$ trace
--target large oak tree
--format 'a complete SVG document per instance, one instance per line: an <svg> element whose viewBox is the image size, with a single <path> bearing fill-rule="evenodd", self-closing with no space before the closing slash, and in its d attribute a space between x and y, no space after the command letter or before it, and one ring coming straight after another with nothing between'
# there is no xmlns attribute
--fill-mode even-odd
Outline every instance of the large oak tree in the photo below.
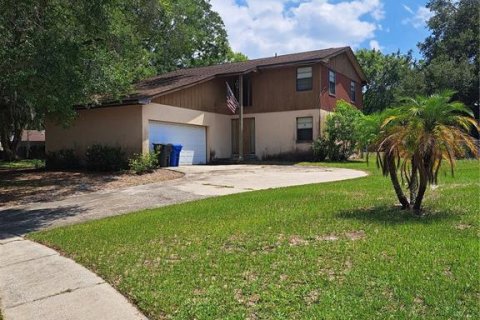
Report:
<svg viewBox="0 0 480 320"><path fill-rule="evenodd" d="M431 94L440 90L447 89L456 90L455 98L461 101L474 110L477 120L479 115L480 82L479 84L480 66L479 56L480 46L480 0L430 0L427 4L427 8L431 10L433 14L427 24L432 34L421 43L419 47L425 58L425 65L423 71L427 80L426 85L427 93Z"/></svg>
<svg viewBox="0 0 480 320"><path fill-rule="evenodd" d="M2 0L0 4L0 139L6 159L13 159L23 128L40 126L47 113L66 125L74 115L73 105L98 103L100 97L109 96L116 99L131 89L132 83L146 76L178 68L218 63L237 58L230 48L222 20L216 12L212 11L208 0Z"/></svg>

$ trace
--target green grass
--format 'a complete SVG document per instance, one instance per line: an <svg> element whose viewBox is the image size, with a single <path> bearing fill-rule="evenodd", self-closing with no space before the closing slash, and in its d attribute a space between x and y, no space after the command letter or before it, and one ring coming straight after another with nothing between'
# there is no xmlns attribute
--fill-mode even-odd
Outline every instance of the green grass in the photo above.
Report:
<svg viewBox="0 0 480 320"><path fill-rule="evenodd" d="M46 165L44 160L34 159L29 159L27 160L21 160L9 162L5 161L0 161L0 170L10 170L29 169L35 169L42 168Z"/></svg>
<svg viewBox="0 0 480 320"><path fill-rule="evenodd" d="M480 319L479 238L479 216L480 167L478 161L460 161L455 177L442 176L438 189L428 191L425 218L416 218L398 209L389 181L381 176L371 163L368 168L364 163L324 164L367 170L371 173L369 177L348 181L261 191L215 198L122 216L30 235L33 239L58 249L100 275L136 304L151 319L256 319ZM351 241L352 233L361 238ZM324 240L327 235L336 240Z"/></svg>

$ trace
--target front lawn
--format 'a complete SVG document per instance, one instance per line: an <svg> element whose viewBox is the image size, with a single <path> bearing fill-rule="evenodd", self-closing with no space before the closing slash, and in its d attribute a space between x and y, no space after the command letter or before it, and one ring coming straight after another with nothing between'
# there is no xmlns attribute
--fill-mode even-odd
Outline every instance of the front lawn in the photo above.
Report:
<svg viewBox="0 0 480 320"><path fill-rule="evenodd" d="M347 163L339 166L369 170L371 176L356 180L245 193L172 206L34 234L29 237L53 247L100 275L136 304L151 319L376 319L380 318L403 319L480 319L479 240L479 210L480 174L478 161L460 161L455 177L441 176L440 187L428 191L425 218L416 218L398 210L389 180L380 176L373 163L368 167L363 163Z"/></svg>

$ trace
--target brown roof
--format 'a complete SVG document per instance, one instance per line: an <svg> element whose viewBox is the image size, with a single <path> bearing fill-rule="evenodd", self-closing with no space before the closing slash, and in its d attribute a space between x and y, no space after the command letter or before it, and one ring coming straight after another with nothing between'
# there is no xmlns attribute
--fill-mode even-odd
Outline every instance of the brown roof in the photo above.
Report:
<svg viewBox="0 0 480 320"><path fill-rule="evenodd" d="M207 81L215 77L233 75L245 73L263 68L273 67L279 65L311 62L315 62L329 58L345 52L348 54L361 78L366 81L365 77L360 67L354 57L354 55L350 47L340 47L300 53L291 54L245 61L246 62L228 63L204 67L182 69L150 78L140 82L135 86L136 92L130 97L139 99L156 97L170 92L202 82Z"/></svg>

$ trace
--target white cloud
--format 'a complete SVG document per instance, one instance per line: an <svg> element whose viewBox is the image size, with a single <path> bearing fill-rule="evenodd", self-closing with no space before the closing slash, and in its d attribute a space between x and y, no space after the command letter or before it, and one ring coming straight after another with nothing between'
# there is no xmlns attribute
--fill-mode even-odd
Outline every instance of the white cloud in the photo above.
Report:
<svg viewBox="0 0 480 320"><path fill-rule="evenodd" d="M409 24L418 29L423 27L425 26L427 21L433 16L433 13L427 8L423 6L418 7L417 11L415 12L409 7L405 5L403 5L406 11L407 11L412 15L401 22L405 25Z"/></svg>
<svg viewBox="0 0 480 320"><path fill-rule="evenodd" d="M211 0L213 9L221 15L225 23L231 45L235 51L240 51L252 58L271 56L276 53L281 54L331 47L349 45L356 48L364 41L375 38L375 33L378 29L378 22L384 18L383 3L379 0L357 0L332 3L328 0L244 0L245 5L240 5L234 0Z"/></svg>
<svg viewBox="0 0 480 320"><path fill-rule="evenodd" d="M377 40L373 39L374 40L370 40L369 45L371 50L372 49L379 51L382 51L382 48Z"/></svg>
<svg viewBox="0 0 480 320"><path fill-rule="evenodd" d="M413 15L415 14L413 10L408 6L404 4L402 4L403 8L408 12Z"/></svg>

